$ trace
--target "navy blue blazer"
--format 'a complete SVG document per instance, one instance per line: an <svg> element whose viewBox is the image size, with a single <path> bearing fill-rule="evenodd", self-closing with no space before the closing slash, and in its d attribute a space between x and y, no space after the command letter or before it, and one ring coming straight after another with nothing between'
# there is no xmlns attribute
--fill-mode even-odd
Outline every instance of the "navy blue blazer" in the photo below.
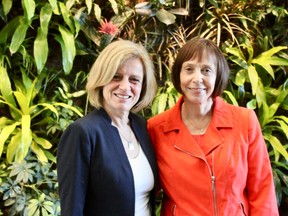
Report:
<svg viewBox="0 0 288 216"><path fill-rule="evenodd" d="M61 210L61 216L79 216L83 215L88 216L134 216L135 200L135 191L132 171L118 132L117 128L111 125L111 119L104 109L96 110L96 109L68 126L61 137L58 148L57 157L57 169ZM155 185L157 182L157 164L152 145L147 132L146 123L146 119L138 114L131 113L129 117L132 128L149 162L153 172ZM150 203L153 215L155 211L155 186L150 195Z"/></svg>

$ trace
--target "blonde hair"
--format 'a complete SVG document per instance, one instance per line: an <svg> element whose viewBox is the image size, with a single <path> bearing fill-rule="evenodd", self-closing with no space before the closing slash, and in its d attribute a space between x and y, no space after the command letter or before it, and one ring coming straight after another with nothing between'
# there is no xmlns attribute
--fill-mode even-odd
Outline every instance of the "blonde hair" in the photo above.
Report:
<svg viewBox="0 0 288 216"><path fill-rule="evenodd" d="M141 61L144 69L144 74L142 88L140 97L138 102L134 106L131 111L137 112L149 105L152 101L156 93L157 85L154 73L154 67L149 55L146 49L142 45L126 40L119 40L111 43L101 52L96 60L92 66L88 76L86 87L88 98L91 105L98 109L103 107L103 95L102 91L103 87L109 83L112 79L116 73L118 69L127 59L138 57Z"/></svg>

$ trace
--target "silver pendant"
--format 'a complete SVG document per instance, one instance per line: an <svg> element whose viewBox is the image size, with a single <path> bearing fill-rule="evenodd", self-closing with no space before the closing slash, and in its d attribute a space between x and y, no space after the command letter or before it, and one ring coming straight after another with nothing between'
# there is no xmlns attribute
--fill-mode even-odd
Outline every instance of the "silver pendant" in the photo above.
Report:
<svg viewBox="0 0 288 216"><path fill-rule="evenodd" d="M132 150L136 150L135 149L134 145L132 141L128 141L128 149L132 151Z"/></svg>

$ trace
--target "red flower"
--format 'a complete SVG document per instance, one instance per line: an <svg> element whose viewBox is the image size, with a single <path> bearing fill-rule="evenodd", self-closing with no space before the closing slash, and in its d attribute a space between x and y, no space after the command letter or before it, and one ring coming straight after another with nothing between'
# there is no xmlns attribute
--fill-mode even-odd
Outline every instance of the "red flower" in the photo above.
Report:
<svg viewBox="0 0 288 216"><path fill-rule="evenodd" d="M109 22L105 19L102 23L99 29L99 32L106 34L109 34L115 36L119 31L118 27L110 21Z"/></svg>

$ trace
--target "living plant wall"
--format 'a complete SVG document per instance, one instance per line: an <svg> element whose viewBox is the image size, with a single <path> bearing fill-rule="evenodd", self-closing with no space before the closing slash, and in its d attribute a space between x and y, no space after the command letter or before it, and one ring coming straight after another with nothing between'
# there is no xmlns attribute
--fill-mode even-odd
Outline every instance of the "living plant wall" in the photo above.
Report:
<svg viewBox="0 0 288 216"><path fill-rule="evenodd" d="M60 215L60 210L56 170L56 160L57 144L64 129L72 122L91 110L87 101L85 90L86 77L93 62L104 47L112 41L120 38L142 43L148 50L154 62L157 79L159 84L157 95L150 107L139 112L147 118L163 111L174 105L179 96L171 84L170 73L177 52L184 43L195 36L210 38L220 47L227 58L231 69L231 80L222 98L236 105L249 107L257 113L270 156L279 208L281 215L287 215L288 197L288 138L288 99L287 94L288 86L288 28L288 1L276 0L162 0L141 1L117 0L24 0L20 1L2 0L0 10L0 192L0 215ZM162 207L160 202L158 210Z"/></svg>

